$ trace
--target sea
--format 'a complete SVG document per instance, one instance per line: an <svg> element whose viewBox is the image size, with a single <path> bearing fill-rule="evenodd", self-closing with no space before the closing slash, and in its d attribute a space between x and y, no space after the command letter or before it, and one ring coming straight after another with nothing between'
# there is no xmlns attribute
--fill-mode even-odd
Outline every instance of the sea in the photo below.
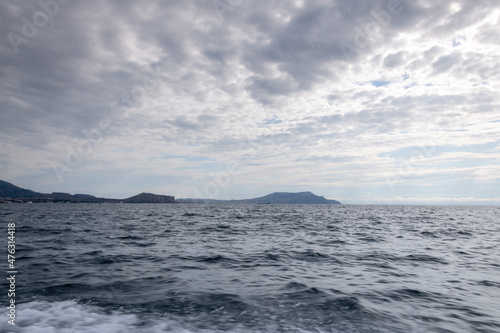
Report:
<svg viewBox="0 0 500 333"><path fill-rule="evenodd" d="M53 333L89 332L110 333L204 332L474 332L500 333L500 206L319 205L213 204L0 204L2 262L3 274L8 278L8 226L15 226L15 297L7 297L11 281L4 277L0 285L3 305L0 316L0 332ZM9 324L10 302L15 299L15 325Z"/></svg>

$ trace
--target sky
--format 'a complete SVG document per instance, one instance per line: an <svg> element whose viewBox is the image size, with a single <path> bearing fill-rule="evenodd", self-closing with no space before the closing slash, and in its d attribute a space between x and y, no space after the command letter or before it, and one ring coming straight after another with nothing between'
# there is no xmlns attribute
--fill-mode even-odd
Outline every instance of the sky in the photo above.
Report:
<svg viewBox="0 0 500 333"><path fill-rule="evenodd" d="M0 0L0 179L40 192L86 193L101 197L124 198L143 192L197 198L239 199L257 197L273 192L310 192L350 204L500 204L500 1L382 0L283 1L201 0L160 1Z"/></svg>

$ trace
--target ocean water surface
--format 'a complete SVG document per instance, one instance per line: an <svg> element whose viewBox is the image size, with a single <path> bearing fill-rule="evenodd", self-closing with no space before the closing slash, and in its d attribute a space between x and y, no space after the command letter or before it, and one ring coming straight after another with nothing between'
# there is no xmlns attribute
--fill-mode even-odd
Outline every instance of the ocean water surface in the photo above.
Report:
<svg viewBox="0 0 500 333"><path fill-rule="evenodd" d="M16 223L16 326L9 325L5 299L9 286L6 280L2 281L4 312L0 325L0 332L52 333L81 332L368 332L500 332L500 206L412 206L167 204L2 204L0 208L0 217L6 236L1 238L5 255L4 274L7 270L7 223Z"/></svg>

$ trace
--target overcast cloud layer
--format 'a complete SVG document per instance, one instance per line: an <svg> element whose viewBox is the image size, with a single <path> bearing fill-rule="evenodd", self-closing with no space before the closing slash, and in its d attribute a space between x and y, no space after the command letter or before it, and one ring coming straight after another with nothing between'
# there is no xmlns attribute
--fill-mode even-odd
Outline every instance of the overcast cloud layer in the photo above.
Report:
<svg viewBox="0 0 500 333"><path fill-rule="evenodd" d="M185 197L249 198L277 191L308 191L347 203L437 203L500 204L500 116L499 112L500 54L500 1L381 0L377 1L239 1L235 0L197 1L18 1L0 0L0 104L0 179L43 192L61 191L124 198L143 191Z"/></svg>

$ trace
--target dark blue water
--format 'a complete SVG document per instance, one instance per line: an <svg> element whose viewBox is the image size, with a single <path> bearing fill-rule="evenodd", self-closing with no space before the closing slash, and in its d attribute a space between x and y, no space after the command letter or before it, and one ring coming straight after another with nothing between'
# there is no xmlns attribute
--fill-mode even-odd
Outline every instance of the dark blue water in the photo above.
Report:
<svg viewBox="0 0 500 333"><path fill-rule="evenodd" d="M5 204L0 206L0 216L5 235L2 239L4 274L7 270L7 223L16 223L17 305L16 327L7 324L6 307L0 319L0 331L45 333L58 332L386 332L500 332L500 207L295 205L101 204ZM2 283L3 304L6 305L7 283Z"/></svg>

